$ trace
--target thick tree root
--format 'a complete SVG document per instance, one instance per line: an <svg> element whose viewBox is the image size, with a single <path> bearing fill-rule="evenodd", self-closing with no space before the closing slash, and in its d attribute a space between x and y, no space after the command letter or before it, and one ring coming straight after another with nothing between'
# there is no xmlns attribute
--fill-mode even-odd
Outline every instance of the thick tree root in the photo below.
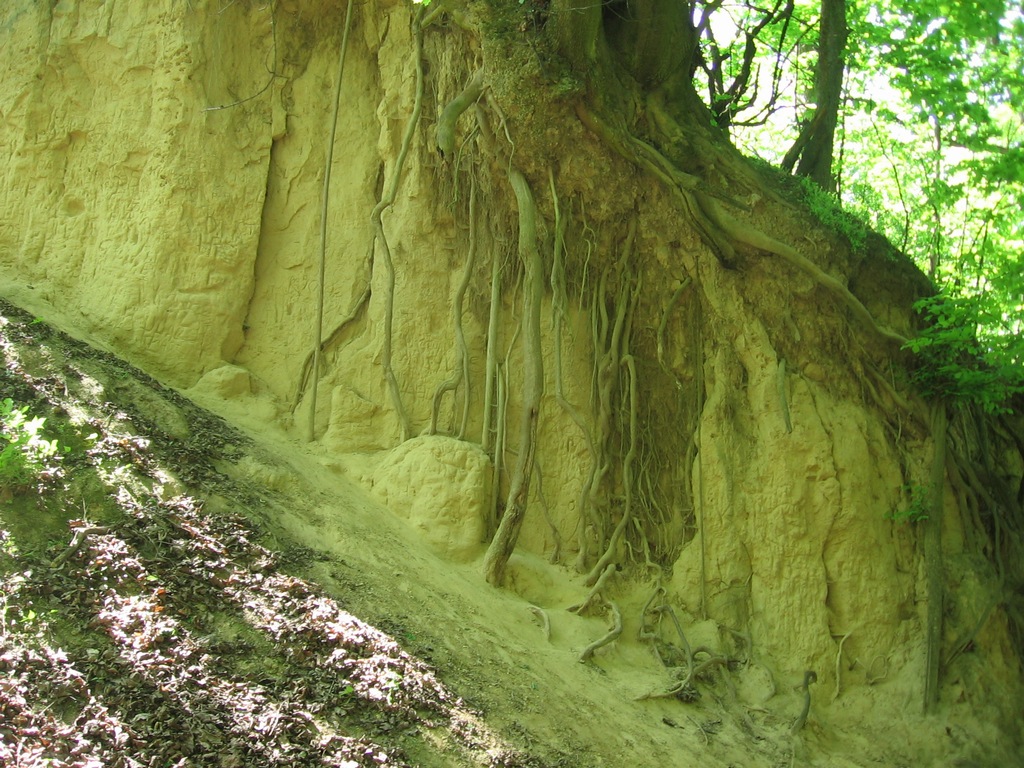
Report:
<svg viewBox="0 0 1024 768"><path fill-rule="evenodd" d="M589 608L601 595L609 579L617 570L615 564L609 564L604 570L583 601L568 608L567 610L574 613L581 614L585 613Z"/></svg>
<svg viewBox="0 0 1024 768"><path fill-rule="evenodd" d="M495 587L504 584L505 568L517 541L526 509L536 449L536 433L542 394L544 389L540 315L544 286L542 261L537 245L536 218L536 206L527 181L520 172L513 170L508 175L519 206L519 254L524 266L523 329L522 353L524 378L521 409L519 453L516 467L511 481L504 514L484 558L484 571L487 581Z"/></svg>
<svg viewBox="0 0 1024 768"><path fill-rule="evenodd" d="M865 327L885 339L902 345L908 341L905 337L877 323L865 306L837 279L826 273L790 246L775 239L748 224L742 223L726 212L698 177L683 172L656 149L626 131L613 128L584 105L578 104L577 114L582 123L623 157L662 181L676 196L703 240L725 266L733 267L736 260L734 244L741 243L778 256L807 274L837 297ZM734 200L725 200L732 206L740 208L746 207Z"/></svg>
<svg viewBox="0 0 1024 768"><path fill-rule="evenodd" d="M500 314L500 260L496 249L492 254L491 275L491 286L486 351L484 397L484 407L481 436L481 445L484 452L491 453L492 422L495 407L494 398L499 383L496 383L498 330Z"/></svg>
<svg viewBox="0 0 1024 768"><path fill-rule="evenodd" d="M438 148L444 157L449 158L454 154L456 138L456 124L459 117L478 100L483 91L484 79L482 68L475 73L463 91L446 106L439 117L436 130L436 138Z"/></svg>
<svg viewBox="0 0 1024 768"><path fill-rule="evenodd" d="M301 370L298 386L292 399L292 407L296 409L307 388L313 380L314 361L318 367L322 365L323 355L330 350L345 336L345 332L353 322L361 317L369 301L371 294L369 275L367 275L364 290L353 304L352 308L326 339L319 344L319 356L313 351L309 352L304 360ZM372 270L372 252L368 261L368 272Z"/></svg>
<svg viewBox="0 0 1024 768"><path fill-rule="evenodd" d="M578 504L578 564L586 563L588 559L589 544L586 534L590 505L590 495L598 463L598 455L590 429L579 410L567 400L564 394L562 372L562 356L563 326L567 302L564 264L566 223L561 214L553 172L549 170L549 185L552 198L555 218L554 227L555 232L551 275L554 358L555 399L559 406L580 430L586 444L591 468L581 488Z"/></svg>
<svg viewBox="0 0 1024 768"><path fill-rule="evenodd" d="M658 692L651 692L637 697L636 701L661 698L687 698L687 691L692 688L692 681L699 675L711 668L717 666L728 666L728 658L722 655L712 654L710 650L702 646L694 650L693 655L705 654L709 657L697 665L692 664L685 675L667 690ZM694 695L691 690L690 699Z"/></svg>
<svg viewBox="0 0 1024 768"><path fill-rule="evenodd" d="M754 227L739 221L725 212L717 202L709 198L703 201L703 208L714 225L735 242L741 243L778 256L802 271L838 298L864 327L883 339L902 345L907 342L907 338L886 327L879 325L864 305L847 287L834 277L826 273L791 246L775 239Z"/></svg>

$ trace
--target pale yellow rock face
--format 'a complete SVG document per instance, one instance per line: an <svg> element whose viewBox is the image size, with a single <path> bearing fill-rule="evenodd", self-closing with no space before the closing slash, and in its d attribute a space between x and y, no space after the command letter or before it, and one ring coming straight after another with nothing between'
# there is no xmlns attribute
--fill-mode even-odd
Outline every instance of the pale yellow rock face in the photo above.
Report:
<svg viewBox="0 0 1024 768"><path fill-rule="evenodd" d="M223 110L207 110L257 92L267 81L269 19L248 4L236 4L221 15L190 10L188 3L165 1L116 5L102 2L4 3L5 76L0 98L0 149L8 159L0 204L0 269L35 287L39 297L80 318L80 324L175 383L190 385L202 372L234 357L243 342L242 328L253 287L253 255L258 243L271 135L271 111L266 98Z"/></svg>
<svg viewBox="0 0 1024 768"><path fill-rule="evenodd" d="M423 436L408 440L388 453L365 481L371 487L373 495L407 521L423 540L440 556L454 562L469 562L482 552L486 532L485 519L487 505L490 500L490 460L479 447L453 438L437 436Z"/></svg>

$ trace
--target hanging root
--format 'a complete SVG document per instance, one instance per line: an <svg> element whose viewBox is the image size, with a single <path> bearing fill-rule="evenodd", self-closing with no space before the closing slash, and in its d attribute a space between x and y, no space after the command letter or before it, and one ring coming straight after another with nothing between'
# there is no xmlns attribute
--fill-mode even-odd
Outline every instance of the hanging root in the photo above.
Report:
<svg viewBox="0 0 1024 768"><path fill-rule="evenodd" d="M515 471L512 477L504 515L484 558L484 570L487 581L495 587L503 584L507 562L515 547L526 510L535 455L537 425L544 383L541 341L540 313L543 296L543 265L537 245L536 220L536 206L527 181L520 172L513 170L508 177L515 193L519 209L519 254L524 266L523 346L522 350L524 379L521 410L519 454Z"/></svg>
<svg viewBox="0 0 1024 768"><path fill-rule="evenodd" d="M603 636L586 647L582 652L578 660L581 663L585 663L591 659L596 650L614 641L622 633L622 619L621 614L617 606L612 602L608 602L609 607L612 619L612 626L608 633Z"/></svg>
<svg viewBox="0 0 1024 768"><path fill-rule="evenodd" d="M314 364L316 360L317 367L322 366L323 355L339 343L345 335L351 323L362 317L363 312L367 305L371 294L369 274L372 270L372 250L367 262L365 285L363 291L353 304L349 312L339 323L329 336L319 344L319 357L316 353L316 349L308 353L301 368L298 386L292 399L292 409L297 408L303 395L313 379ZM311 396L311 402L315 401Z"/></svg>
<svg viewBox="0 0 1024 768"><path fill-rule="evenodd" d="M801 712L791 727L790 732L794 735L800 731L804 726L810 710L811 700L810 689L809 685L817 681L817 674L812 670L805 671L804 681L798 688L804 692L804 700Z"/></svg>
<svg viewBox="0 0 1024 768"><path fill-rule="evenodd" d="M461 381L464 388L464 400L462 417L458 435L459 439L464 439L469 415L470 390L469 359L462 321L464 298L470 282L476 254L476 191L474 175L470 171L469 223L469 245L462 279L456 293L453 303L453 322L455 333L455 354L456 360L453 372L445 381L440 384L434 394L429 434L436 434L440 403L444 393L457 390Z"/></svg>
<svg viewBox="0 0 1024 768"><path fill-rule="evenodd" d="M543 486L543 475L542 466L538 460L534 467L537 483L537 496L544 518L552 537L553 544L552 551L548 559L550 563L554 564L559 562L561 558L561 552L562 542L560 532L550 513L550 508L546 499Z"/></svg>
<svg viewBox="0 0 1024 768"><path fill-rule="evenodd" d="M500 261L496 248L492 254L491 287L486 349L484 407L481 437L481 445L484 452L489 453L491 449L492 419L495 404L493 398L498 384L495 380L497 365L498 326L500 303Z"/></svg>
<svg viewBox="0 0 1024 768"><path fill-rule="evenodd" d="M640 291L640 283L631 276L630 264L636 231L636 218L630 220L629 228L619 263L620 281L614 319L609 318L604 299L608 276L606 271L601 277L592 316L592 334L594 339L596 394L595 442L598 458L590 487L590 512L595 518L599 507L601 487L611 468L607 447L612 437L611 421L617 388L623 367L628 375L627 395L619 397L619 407L625 402L630 446L622 464L622 476L626 497L623 512L611 536L605 539L602 520L595 520L595 526L605 547L602 555L584 578L584 584L593 585L602 572L618 555L619 543L632 520L633 468L637 444L636 433L637 385L635 365L628 348L633 311Z"/></svg>
<svg viewBox="0 0 1024 768"><path fill-rule="evenodd" d="M612 534L604 553L584 580L586 584L594 584L601 573L615 559L618 546L627 528L633 520L633 465L637 450L637 378L634 360L632 355L627 354L622 357L621 364L626 367L629 376L628 403L629 447L623 461L623 473L624 503L622 515Z"/></svg>
<svg viewBox="0 0 1024 768"><path fill-rule="evenodd" d="M554 334L555 398L560 407L580 430L583 435L591 461L591 469L581 489L578 513L580 517L578 540L579 551L578 556L580 562L586 562L588 546L585 523L588 515L590 496L598 459L594 441L589 428L579 411L568 401L564 394L562 374L562 331L567 302L564 263L566 223L561 214L553 172L549 167L549 185L553 203L555 221L554 226L555 232L551 275L553 328Z"/></svg>
<svg viewBox="0 0 1024 768"><path fill-rule="evenodd" d="M943 593L941 530L947 437L947 422L946 405L941 400L933 405L932 434L934 450L930 476L930 487L931 495L929 517L925 522L924 541L924 553L927 587L926 654L923 706L925 713L930 712L938 702L942 629Z"/></svg>
<svg viewBox="0 0 1024 768"><path fill-rule="evenodd" d="M312 374L312 388L310 398L310 412L307 427L307 441L315 440L315 430L320 362L323 346L322 341L325 285L327 231L327 219L330 190L331 172L341 96L341 92L353 9L353 0L348 1L341 46L333 112L328 145L326 153L320 224L317 296L317 302L311 370ZM307 374L304 369L300 382ZM300 391L304 386L300 383Z"/></svg>
<svg viewBox="0 0 1024 768"><path fill-rule="evenodd" d="M422 5L414 23L414 56L416 67L416 82L413 109L408 121L389 187L371 213L372 240L370 245L379 244L386 275L386 284L384 314L384 335L381 352L381 364L393 406L400 423L400 442L407 440L411 432L410 422L402 401L399 386L393 369L392 362L395 273L391 252L382 223L382 213L394 203L403 168L421 112L424 88L423 55L423 34L422 23L423 9Z"/></svg>
<svg viewBox="0 0 1024 768"><path fill-rule="evenodd" d="M777 391L786 432L791 434L792 430L791 417L786 395L786 366L785 359L780 357L778 360L776 377Z"/></svg>
<svg viewBox="0 0 1024 768"><path fill-rule="evenodd" d="M663 311L662 316L657 333L657 358L663 370L667 372L671 372L665 360L665 339L667 326L672 310L683 292L689 286L691 281L689 277L685 277L676 289ZM678 385L678 379L672 374L676 380Z"/></svg>
<svg viewBox="0 0 1024 768"><path fill-rule="evenodd" d="M828 290L868 329L884 339L902 345L908 341L904 336L878 324L862 302L854 296L844 284L821 269L789 245L779 241L749 224L741 222L725 211L719 202L698 177L684 172L655 148L625 131L614 128L580 102L577 106L577 115L582 123L624 158L657 178L674 194L703 240L725 267L733 268L736 260L735 244L741 243L780 257L809 276L817 283ZM654 119L664 122L671 120L655 101L649 101L648 106ZM733 208L746 209L738 200L719 198Z"/></svg>
<svg viewBox="0 0 1024 768"><path fill-rule="evenodd" d="M840 695L841 677L841 662L843 646L847 639L852 635L852 631L842 636L838 644L835 666L835 675L836 679L835 688L832 697L832 702L836 701Z"/></svg>
<svg viewBox="0 0 1024 768"><path fill-rule="evenodd" d="M491 497L487 514L487 533L489 537L494 535L497 530L499 521L498 510L498 498L500 494L501 479L504 468L505 438L505 427L507 407L507 389L506 378L507 365L498 369L496 378L497 400L497 422L496 426L491 489Z"/></svg>

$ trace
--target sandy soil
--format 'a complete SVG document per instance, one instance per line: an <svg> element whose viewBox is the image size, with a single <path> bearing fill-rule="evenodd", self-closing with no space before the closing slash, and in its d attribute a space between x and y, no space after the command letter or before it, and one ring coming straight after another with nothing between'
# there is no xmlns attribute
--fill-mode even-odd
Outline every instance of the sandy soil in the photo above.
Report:
<svg viewBox="0 0 1024 768"><path fill-rule="evenodd" d="M243 393L229 401L198 390L189 393L218 418L123 362L4 308L5 389L47 422L70 451L37 493L5 493L4 616L0 665L8 724L0 729L0 742L11 765L38 765L49 754L60 765L93 765L67 745L91 744L96 755L134 745L123 765L501 765L588 766L983 765L1000 758L1002 735L949 709L927 721L914 714L913 683L880 668L878 684L839 692L812 685L810 715L800 721L806 695L798 679L782 679L743 641L675 606L651 623L657 584L639 574L612 574L606 589L621 617L621 635L590 653L583 652L610 630L611 612L602 604L573 612L589 595L577 574L525 553L513 556L508 590L489 588L471 549L457 562L437 556L437 544L379 502L380 490L366 487L388 455L326 455L284 433L268 416L269 405ZM171 733L192 745L171 755L160 749ZM339 663L339 657L377 660L368 665ZM278 712L271 724L253 713Z"/></svg>

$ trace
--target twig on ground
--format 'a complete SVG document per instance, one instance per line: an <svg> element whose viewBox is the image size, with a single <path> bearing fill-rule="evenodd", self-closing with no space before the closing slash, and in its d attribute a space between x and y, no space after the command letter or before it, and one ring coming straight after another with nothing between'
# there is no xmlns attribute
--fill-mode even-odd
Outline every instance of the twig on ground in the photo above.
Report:
<svg viewBox="0 0 1024 768"><path fill-rule="evenodd" d="M72 539L67 549L52 561L51 567L58 568L80 549L87 536L94 534L100 534L105 533L109 530L108 527L94 526L87 526L76 529Z"/></svg>

